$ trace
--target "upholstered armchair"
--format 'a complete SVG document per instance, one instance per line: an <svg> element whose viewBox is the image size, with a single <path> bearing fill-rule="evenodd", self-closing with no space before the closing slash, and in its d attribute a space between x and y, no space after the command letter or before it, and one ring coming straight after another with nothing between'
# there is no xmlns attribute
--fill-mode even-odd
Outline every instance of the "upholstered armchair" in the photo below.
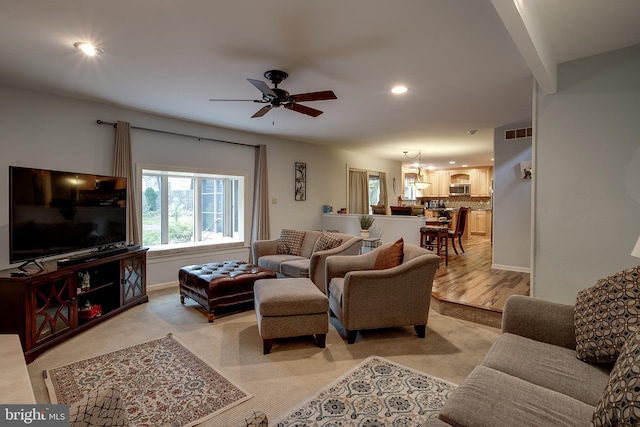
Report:
<svg viewBox="0 0 640 427"><path fill-rule="evenodd" d="M347 256L329 256L326 262L326 276L330 305L330 309L346 329L347 340L349 344L354 343L359 330L413 325L418 336L425 337L434 277L440 258L432 252L415 245L405 244L400 240L393 244L385 244L370 252L361 255ZM402 251L400 255L394 254L399 245Z"/></svg>

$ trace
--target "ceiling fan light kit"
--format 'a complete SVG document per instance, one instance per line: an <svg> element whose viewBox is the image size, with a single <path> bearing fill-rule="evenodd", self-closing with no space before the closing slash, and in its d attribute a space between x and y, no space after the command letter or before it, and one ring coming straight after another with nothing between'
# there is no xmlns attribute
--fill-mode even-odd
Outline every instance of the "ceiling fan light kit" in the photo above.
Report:
<svg viewBox="0 0 640 427"><path fill-rule="evenodd" d="M264 73L264 77L268 79L275 86L271 88L264 82L260 80L246 79L262 93L262 99L256 100L210 99L210 101L249 101L259 103L267 104L255 113L251 118L255 118L262 117L273 108L283 107L290 110L313 117L318 116L324 112L298 103L299 102L307 102L323 100L333 100L337 98L333 91L325 91L304 93L291 95L286 90L278 88L278 85L288 77L288 73L280 70L269 70Z"/></svg>

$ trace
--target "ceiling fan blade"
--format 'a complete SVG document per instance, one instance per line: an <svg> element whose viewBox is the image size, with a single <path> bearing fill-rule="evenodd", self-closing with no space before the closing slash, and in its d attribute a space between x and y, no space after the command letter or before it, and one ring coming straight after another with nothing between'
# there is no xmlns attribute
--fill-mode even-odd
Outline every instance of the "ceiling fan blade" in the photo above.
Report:
<svg viewBox="0 0 640 427"><path fill-rule="evenodd" d="M264 116L265 114L271 110L272 106L271 105L267 105L263 107L252 116L250 117L252 118L256 118Z"/></svg>
<svg viewBox="0 0 640 427"><path fill-rule="evenodd" d="M258 80L251 79L247 79L252 85L262 92L264 96L270 97L277 98L277 95L273 92L271 88L269 88L265 82Z"/></svg>
<svg viewBox="0 0 640 427"><path fill-rule="evenodd" d="M322 111L308 107L303 105L297 104L293 103L295 104L288 104L284 105L285 108L304 114L312 117L316 117L323 113L323 111Z"/></svg>
<svg viewBox="0 0 640 427"><path fill-rule="evenodd" d="M213 101L217 102L222 101L231 101L250 102L258 102L262 103L266 101L261 100L245 99L209 99L209 101Z"/></svg>
<svg viewBox="0 0 640 427"><path fill-rule="evenodd" d="M319 92L315 92L299 94L291 95L295 102L305 102L321 100L329 100L338 99L333 91L321 91Z"/></svg>

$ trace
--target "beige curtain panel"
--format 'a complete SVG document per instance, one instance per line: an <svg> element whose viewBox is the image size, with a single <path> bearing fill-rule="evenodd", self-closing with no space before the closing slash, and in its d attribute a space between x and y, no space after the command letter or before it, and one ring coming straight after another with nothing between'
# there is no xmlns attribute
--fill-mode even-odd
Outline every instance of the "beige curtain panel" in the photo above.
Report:
<svg viewBox="0 0 640 427"><path fill-rule="evenodd" d="M366 171L362 171L350 169L349 172L349 207L348 212L351 214L368 214L369 210L368 183L368 175Z"/></svg>
<svg viewBox="0 0 640 427"><path fill-rule="evenodd" d="M137 211L135 201L135 176L133 170L131 151L130 126L129 122L118 121L115 127L116 131L115 138L114 163L113 172L115 176L127 178L127 194L126 198L127 220L127 242L134 244L141 244L141 242L137 219Z"/></svg>

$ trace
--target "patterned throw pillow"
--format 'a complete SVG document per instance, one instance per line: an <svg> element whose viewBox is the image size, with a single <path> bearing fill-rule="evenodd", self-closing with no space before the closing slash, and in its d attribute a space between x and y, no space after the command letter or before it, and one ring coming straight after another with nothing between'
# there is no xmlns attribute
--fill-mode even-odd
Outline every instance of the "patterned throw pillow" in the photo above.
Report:
<svg viewBox="0 0 640 427"><path fill-rule="evenodd" d="M395 267L402 264L403 258L403 238L400 238L390 246L384 249L378 251L378 255L374 264L374 269L386 269Z"/></svg>
<svg viewBox="0 0 640 427"><path fill-rule="evenodd" d="M302 244L305 235L304 231L286 229L282 229L281 234L278 240L277 245L277 254L283 254L294 255L299 256L301 252Z"/></svg>
<svg viewBox="0 0 640 427"><path fill-rule="evenodd" d="M595 427L614 426L627 426L638 425L640 418L640 330L636 330L634 334L627 339L611 372L601 400L596 406L591 425Z"/></svg>
<svg viewBox="0 0 640 427"><path fill-rule="evenodd" d="M576 349L578 358L588 363L612 363L616 361L621 348L627 339L635 330L640 319L640 266L617 273L598 281L595 286L583 290L578 293L574 313L574 320L576 331Z"/></svg>
<svg viewBox="0 0 640 427"><path fill-rule="evenodd" d="M342 239L334 236L324 231L323 230L321 234L315 244L312 252L316 252L336 248L342 244Z"/></svg>
<svg viewBox="0 0 640 427"><path fill-rule="evenodd" d="M119 426L129 426L129 422L121 393L118 389L110 388L92 390L89 394L79 401L72 403L69 409L69 427L83 427L92 426L96 427Z"/></svg>
<svg viewBox="0 0 640 427"><path fill-rule="evenodd" d="M263 412L258 410L254 410L251 414L246 417L243 422L238 425L238 427L268 427L268 420L266 414Z"/></svg>

